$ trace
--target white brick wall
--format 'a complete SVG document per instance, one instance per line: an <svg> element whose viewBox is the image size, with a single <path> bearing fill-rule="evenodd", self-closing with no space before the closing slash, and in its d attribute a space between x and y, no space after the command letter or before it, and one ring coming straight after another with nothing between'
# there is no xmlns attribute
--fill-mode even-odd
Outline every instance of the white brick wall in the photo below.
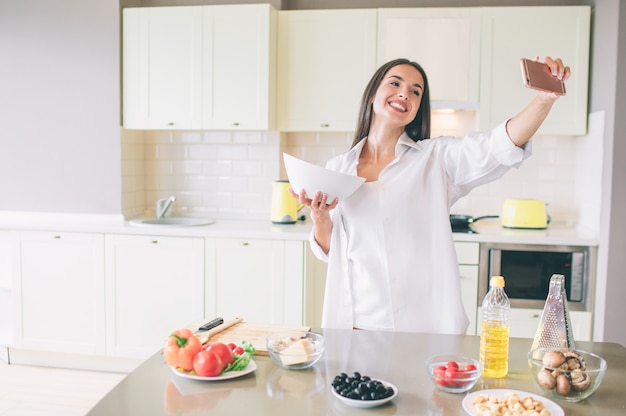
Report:
<svg viewBox="0 0 626 416"><path fill-rule="evenodd" d="M272 180L285 178L281 157L283 151L322 166L331 158L349 149L353 136L348 133L217 132L201 131L174 132L163 131L125 131L122 140L123 211L127 218L140 215L154 215L154 207L157 199L176 195L177 200L171 208L175 214L210 217L218 219L233 218L269 219ZM544 136L535 138L533 146L533 155L520 169L511 171L500 180L476 189L454 205L452 212L473 215L499 215L504 198L534 198L546 200L552 220L574 224L578 220L581 186L592 186L583 182L579 173L581 138L565 136ZM452 113L434 113L433 118L433 135L461 135L474 129L476 115L470 112ZM600 167L585 167L597 171Z"/></svg>

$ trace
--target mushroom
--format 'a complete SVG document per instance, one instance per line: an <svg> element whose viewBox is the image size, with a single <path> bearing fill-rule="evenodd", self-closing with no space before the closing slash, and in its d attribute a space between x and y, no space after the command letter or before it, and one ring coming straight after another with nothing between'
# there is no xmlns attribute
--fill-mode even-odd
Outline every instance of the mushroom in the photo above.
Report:
<svg viewBox="0 0 626 416"><path fill-rule="evenodd" d="M571 388L570 379L564 374L560 374L556 379L556 389L557 393L563 396L566 396L570 394Z"/></svg>
<svg viewBox="0 0 626 416"><path fill-rule="evenodd" d="M567 369L572 370L578 369L585 370L586 368L586 363L583 356L578 353L574 351L569 351L564 354L565 360L566 365L567 363Z"/></svg>
<svg viewBox="0 0 626 416"><path fill-rule="evenodd" d="M566 359L564 354L560 351L556 350L551 350L553 351L549 351L543 356L542 363L545 367L549 367L555 369L560 367L564 363Z"/></svg>
<svg viewBox="0 0 626 416"><path fill-rule="evenodd" d="M545 368L544 367L537 375L537 380L540 385L545 388L549 390L552 390L556 385L556 379L553 375L551 371Z"/></svg>
<svg viewBox="0 0 626 416"><path fill-rule="evenodd" d="M579 392L586 390L591 384L591 377L586 373L580 369L575 369L570 373L571 379L571 384L574 391Z"/></svg>

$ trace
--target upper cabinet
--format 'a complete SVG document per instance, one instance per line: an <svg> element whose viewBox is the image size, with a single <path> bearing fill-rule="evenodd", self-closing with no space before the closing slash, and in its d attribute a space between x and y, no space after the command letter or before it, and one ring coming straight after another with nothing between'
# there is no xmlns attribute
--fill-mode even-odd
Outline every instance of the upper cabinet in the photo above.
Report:
<svg viewBox="0 0 626 416"><path fill-rule="evenodd" d="M129 129L178 129L265 130L273 128L275 101L274 97L276 10L268 4L127 8L123 10L123 126Z"/></svg>
<svg viewBox="0 0 626 416"><path fill-rule="evenodd" d="M376 10L364 9L345 10L314 10L280 11L278 22L278 71L277 75L278 127L280 131L354 131L356 125L360 100L367 83L375 70L376 58Z"/></svg>
<svg viewBox="0 0 626 416"><path fill-rule="evenodd" d="M150 7L148 8L128 8L123 10L123 124L126 129L201 129L202 91L201 71L202 51L202 7Z"/></svg>
<svg viewBox="0 0 626 416"><path fill-rule="evenodd" d="M571 66L572 76L566 83L566 95L560 98L537 133L544 134L577 135L586 134L587 117L590 21L590 6L543 6L541 7L502 7L482 9L482 33L480 108L480 128L485 129L493 127L516 114L530 102L537 92L523 87L519 59L539 56L542 61L545 56L560 57L566 65Z"/></svg>
<svg viewBox="0 0 626 416"><path fill-rule="evenodd" d="M424 68L429 80L431 104L433 108L478 109L480 69L480 45L481 27L480 8L390 8L378 10L378 41L377 62L379 66L393 59L404 58L417 62Z"/></svg>

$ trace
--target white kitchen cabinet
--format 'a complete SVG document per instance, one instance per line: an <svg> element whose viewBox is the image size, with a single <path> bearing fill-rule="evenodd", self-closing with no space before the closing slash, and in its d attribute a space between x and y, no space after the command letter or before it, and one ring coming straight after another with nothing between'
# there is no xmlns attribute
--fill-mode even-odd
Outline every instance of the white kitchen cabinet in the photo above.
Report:
<svg viewBox="0 0 626 416"><path fill-rule="evenodd" d="M202 7L198 6L186 6L182 7L157 7L123 8L123 126L128 129L164 129L173 130L201 128L202 110Z"/></svg>
<svg viewBox="0 0 626 416"><path fill-rule="evenodd" d="M19 232L18 264L19 282L14 288L18 305L15 318L16 332L15 347L31 350L102 355L105 351L104 276L104 239L102 234L31 231Z"/></svg>
<svg viewBox="0 0 626 416"><path fill-rule="evenodd" d="M202 128L216 130L266 130L274 128L275 120L276 23L277 12L270 4L226 5L204 7L203 31L202 92Z"/></svg>
<svg viewBox="0 0 626 416"><path fill-rule="evenodd" d="M431 105L435 108L474 109L478 108L480 69L481 16L479 8L440 8L386 8L378 10L378 39L377 62L379 66L393 59L406 58L420 64L426 72L429 81Z"/></svg>
<svg viewBox="0 0 626 416"><path fill-rule="evenodd" d="M13 289L14 283L19 281L15 275L17 255L17 239L14 232L10 231L0 230L0 359L6 362L8 361L8 356L4 347L14 344L14 314Z"/></svg>
<svg viewBox="0 0 626 416"><path fill-rule="evenodd" d="M105 236L106 264L106 351L109 356L136 358L146 358L161 348L170 332L203 317L204 291L204 238L128 235L112 235Z"/></svg>
<svg viewBox="0 0 626 416"><path fill-rule="evenodd" d="M226 320L240 315L248 322L268 323L284 325L304 325L304 241L259 239L219 238L207 238L206 243L206 260L205 313L207 317L221 316Z"/></svg>
<svg viewBox="0 0 626 416"><path fill-rule="evenodd" d="M480 129L487 129L493 127L518 113L536 96L536 91L528 89L523 86L519 59L539 56L542 61L545 56L562 58L564 63L572 68L572 76L566 83L567 94L557 101L538 133L543 134L576 135L586 134L588 90L590 26L590 6L541 6L539 7L496 7L483 9L480 97Z"/></svg>
<svg viewBox="0 0 626 416"><path fill-rule="evenodd" d="M208 130L265 130L273 128L275 112L274 80L276 56L275 46L276 26L276 10L268 4L123 8L123 93L124 127L129 129Z"/></svg>
<svg viewBox="0 0 626 416"><path fill-rule="evenodd" d="M510 336L515 337L534 338L542 316L543 310L537 309L512 308L510 316ZM590 341L592 334L592 313L584 311L569 311L571 322L571 327L575 341Z"/></svg>
<svg viewBox="0 0 626 416"><path fill-rule="evenodd" d="M278 11L278 66L277 83L278 129L282 131L355 131L361 96L376 67L376 29L377 14L375 9L352 9L348 10L298 10Z"/></svg>
<svg viewBox="0 0 626 416"><path fill-rule="evenodd" d="M470 335L475 335L477 329L476 325L477 321L478 293L478 274L479 252L479 244L471 242L455 242L455 248L457 255L457 261L459 265L461 284L462 301L466 313L470 322L466 333Z"/></svg>

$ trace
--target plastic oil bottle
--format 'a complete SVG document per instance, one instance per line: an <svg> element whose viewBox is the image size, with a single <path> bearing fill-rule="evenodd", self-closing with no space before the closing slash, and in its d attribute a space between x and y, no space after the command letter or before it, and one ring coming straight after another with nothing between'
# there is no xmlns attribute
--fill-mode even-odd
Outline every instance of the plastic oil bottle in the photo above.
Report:
<svg viewBox="0 0 626 416"><path fill-rule="evenodd" d="M490 280L490 289L484 298L482 304L482 323L481 327L479 360L483 365L483 370L482 375L491 378L501 378L506 376L508 372L509 328L510 302L504 290L505 283L503 276L492 276Z"/></svg>

